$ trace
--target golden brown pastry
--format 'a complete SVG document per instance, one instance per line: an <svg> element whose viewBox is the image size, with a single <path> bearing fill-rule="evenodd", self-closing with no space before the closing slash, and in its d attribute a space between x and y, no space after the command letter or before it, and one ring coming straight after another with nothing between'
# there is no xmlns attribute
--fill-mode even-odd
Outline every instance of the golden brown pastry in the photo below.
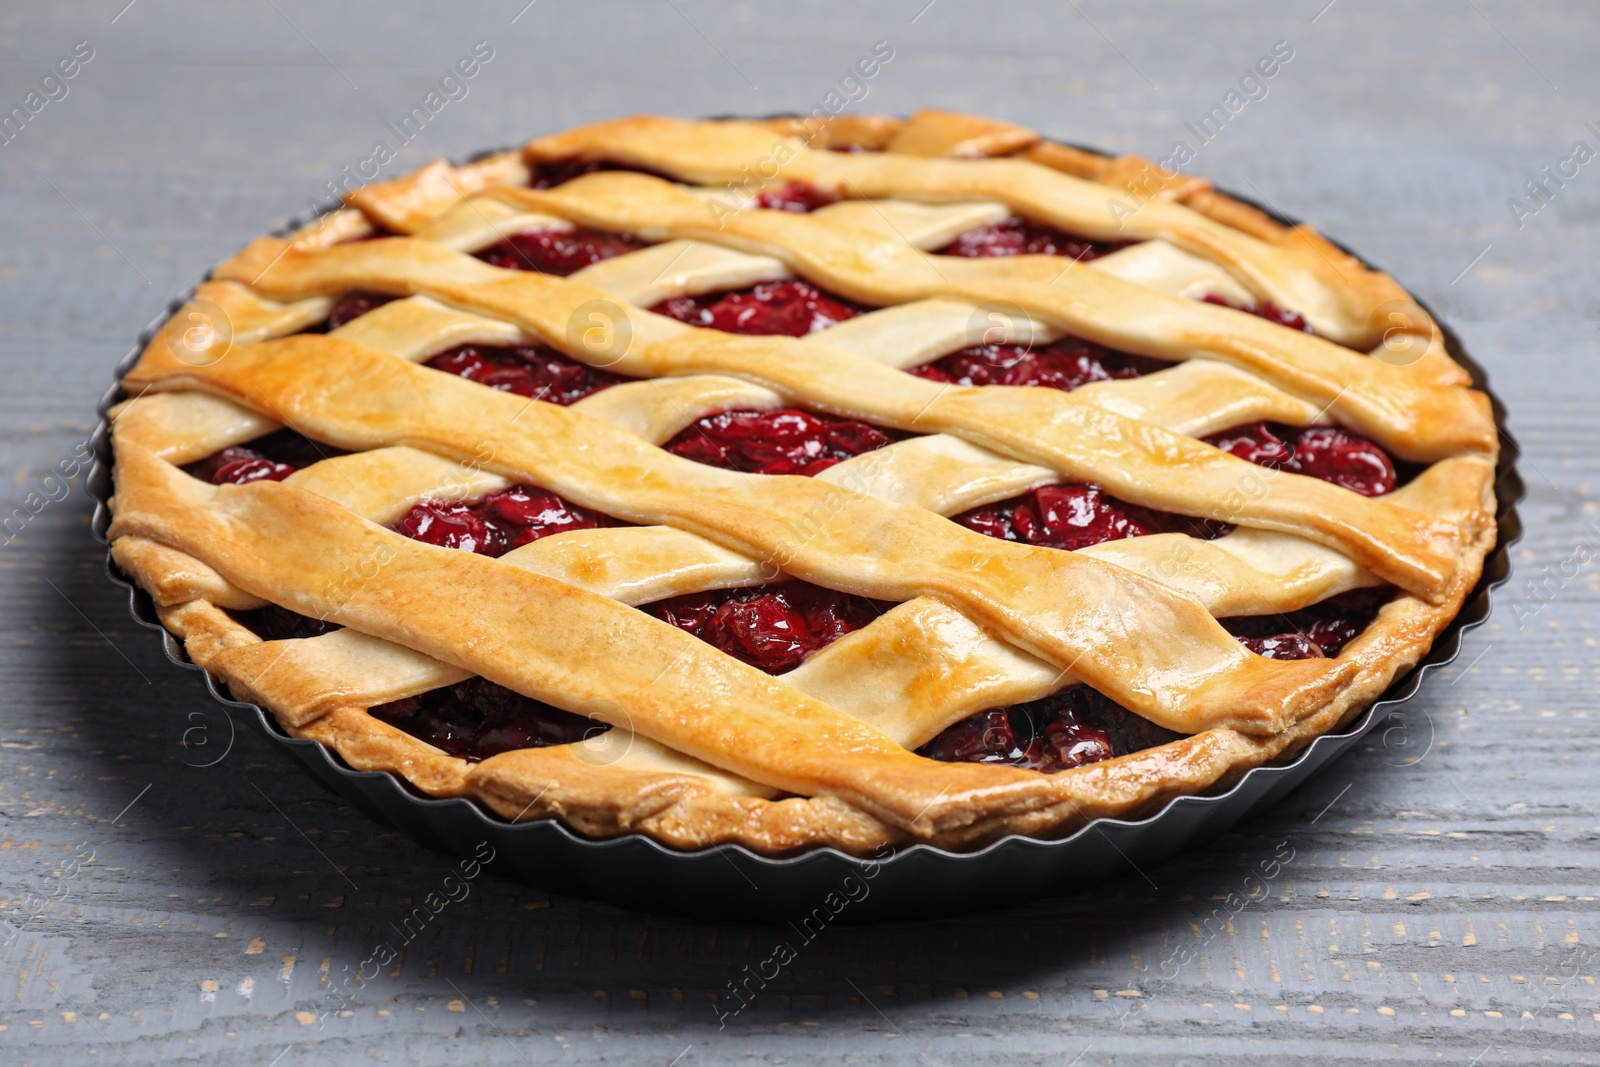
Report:
<svg viewBox="0 0 1600 1067"><path fill-rule="evenodd" d="M285 238L261 237L219 268L142 353L114 415L113 554L199 664L356 768L393 771L432 795L473 797L509 819L555 819L596 838L637 832L686 850L731 841L771 855L827 845L857 854L913 839L961 850L1013 833L1046 837L1221 785L1349 721L1422 656L1459 609L1494 541L1496 431L1488 407L1405 290L1302 226L1287 228L1190 177L1057 146L1006 122L935 111L831 124L630 118L571 130L462 168L444 162L349 193L346 207Z"/></svg>

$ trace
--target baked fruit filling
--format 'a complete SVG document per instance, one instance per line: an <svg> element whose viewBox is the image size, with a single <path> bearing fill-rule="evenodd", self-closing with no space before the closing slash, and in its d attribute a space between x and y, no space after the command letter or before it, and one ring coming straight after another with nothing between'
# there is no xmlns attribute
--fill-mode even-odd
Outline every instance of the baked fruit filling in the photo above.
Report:
<svg viewBox="0 0 1600 1067"><path fill-rule="evenodd" d="M1219 619L1220 623L1254 653L1275 659L1299 659L1337 656L1346 644L1366 629L1378 612L1396 593L1392 586L1382 585L1348 591L1296 611L1278 615L1248 616Z"/></svg>
<svg viewBox="0 0 1600 1067"><path fill-rule="evenodd" d="M512 346L463 345L434 356L426 362L426 366L503 391L564 406L628 379L574 360L546 345Z"/></svg>
<svg viewBox="0 0 1600 1067"><path fill-rule="evenodd" d="M609 725L564 711L477 676L456 684L369 708L370 715L454 756L475 762L506 751L578 742L609 730ZM317 637L338 629L336 624L300 615L275 604L260 609L228 612L234 620L266 641Z"/></svg>
<svg viewBox="0 0 1600 1067"><path fill-rule="evenodd" d="M1005 385L1012 386L1044 386L1069 391L1093 382L1134 378L1171 367L1172 363L1114 350L1087 340L1068 336L1042 345L985 344L963 349L909 370L911 374L929 380L967 386Z"/></svg>
<svg viewBox="0 0 1600 1067"><path fill-rule="evenodd" d="M846 459L878 449L906 436L896 431L886 430L861 421L813 413L793 407L769 411L727 410L700 418L661 446L671 453L702 463L745 473L813 476Z"/></svg>
<svg viewBox="0 0 1600 1067"><path fill-rule="evenodd" d="M976 531L1007 540L1055 548L1078 549L1106 541L1157 533L1176 532L1208 540L1230 533L1233 526L1216 520L1165 513L1119 500L1096 484L1068 484L1046 486L953 516L953 520ZM1255 423L1209 436L1203 440L1240 458L1262 466L1318 478L1371 498L1392 492L1410 468L1395 463L1381 447L1363 437L1337 427L1298 428L1269 423Z"/></svg>
<svg viewBox="0 0 1600 1067"><path fill-rule="evenodd" d="M1094 483L1067 483L1040 487L1003 501L974 508L952 517L954 521L979 533L1018 543L1069 550L1076 550L1107 541L1168 532L1179 533L1210 540L1232 531L1232 526L1212 520L1162 512L1119 500Z"/></svg>
<svg viewBox="0 0 1600 1067"><path fill-rule="evenodd" d="M870 309L824 290L797 278L758 283L752 287L702 295L670 298L652 307L651 311L694 326L712 328L730 333L748 335L778 335L799 337L828 328Z"/></svg>
<svg viewBox="0 0 1600 1067"><path fill-rule="evenodd" d="M903 438L904 434L859 421L790 408L769 411L727 410L702 417L662 446L672 453L704 463L746 473L814 475L841 461L877 449ZM650 310L688 324L737 334L800 337L825 329L870 309L798 279L763 282L749 288L667 299Z"/></svg>
<svg viewBox="0 0 1600 1067"><path fill-rule="evenodd" d="M477 676L456 684L369 708L368 714L467 762L477 762L505 752L580 742L608 731L608 724L564 711Z"/></svg>
<svg viewBox="0 0 1600 1067"><path fill-rule="evenodd" d="M479 677L457 684L371 708L368 713L448 753L474 762L515 749L577 742L607 730L607 724L574 715ZM621 524L609 517L575 505L544 489L516 484L473 501L424 501L414 506L390 528L416 541L495 557L551 534ZM184 469L215 484L239 484L264 478L279 480L329 453L343 454L288 431L282 431L240 447L229 448ZM310 638L339 629L336 624L300 615L275 604L260 609L230 612L231 617L264 640Z"/></svg>
<svg viewBox="0 0 1600 1067"><path fill-rule="evenodd" d="M412 539L440 547L465 550L494 557L556 533L624 525L617 520L569 502L550 491L531 485L519 484L489 494L476 501L424 501L415 505L390 528Z"/></svg>
<svg viewBox="0 0 1600 1067"><path fill-rule="evenodd" d="M1070 699L1060 694L1031 704L983 711L950 727L919 751L934 758L1008 763L1046 771L1059 770L1165 743L1164 732L1094 691L1080 685ZM1231 532L1233 526L1213 520L1174 515L1119 501L1094 484L1051 485L952 517L976 532L1029 544L1068 549L1152 533L1177 532L1208 540ZM1391 492L1396 484L1396 465L1378 445L1345 430L1326 427L1297 428L1259 423L1214 435L1206 441L1249 461L1326 480L1371 497ZM1274 660L1332 657L1370 624L1380 607L1395 595L1391 586L1354 590L1289 614L1219 619L1220 624L1252 652ZM1137 726L1106 730L1128 720Z"/></svg>
<svg viewBox="0 0 1600 1067"><path fill-rule="evenodd" d="M543 190L555 187L582 176L599 171L631 171L643 173L653 173L641 168L609 161L583 161L574 159L543 161L533 166L529 186L534 189Z"/></svg>
<svg viewBox="0 0 1600 1067"><path fill-rule="evenodd" d="M393 301L399 297L374 292L358 290L348 290L333 305L326 323L326 330L334 330L378 307Z"/></svg>
<svg viewBox="0 0 1600 1067"><path fill-rule="evenodd" d="M340 628L337 624L299 614L275 604L269 604L259 609L228 611L229 616L265 641L312 638L331 632Z"/></svg>
<svg viewBox="0 0 1600 1067"><path fill-rule="evenodd" d="M1013 216L997 223L964 232L937 254L976 258L1006 257L1029 254L1055 255L1085 263L1128 247L1139 241L1101 241L1067 233L1053 227ZM1256 304L1237 304L1218 294L1212 293L1199 298L1206 302L1244 311L1298 331L1312 332L1303 317L1297 313L1264 301ZM796 206L786 210L803 210Z"/></svg>
<svg viewBox="0 0 1600 1067"><path fill-rule="evenodd" d="M839 197L802 182L791 182L784 185L761 191L755 199L757 206L764 209L781 210L799 213L807 213L839 201Z"/></svg>
<svg viewBox="0 0 1600 1067"><path fill-rule="evenodd" d="M593 264L646 247L648 243L628 235L579 227L571 229L544 229L516 234L475 253L476 258L503 269L534 271L564 277Z"/></svg>
<svg viewBox="0 0 1600 1067"><path fill-rule="evenodd" d="M477 676L457 684L370 708L368 713L448 753L474 762L517 749L577 742L608 730L607 724L574 715ZM440 547L470 551L493 557L555 533L620 525L609 517L574 505L546 489L516 484L473 501L425 501L414 506L390 528L410 538ZM256 611L232 613L236 620L266 640L316 636L338 627L273 606Z"/></svg>
<svg viewBox="0 0 1600 1067"><path fill-rule="evenodd" d="M807 658L839 638L872 622L893 605L799 581L788 581L751 588L707 591L680 595L645 606L646 612L696 636L737 659L772 675L782 674L799 667Z"/></svg>
<svg viewBox="0 0 1600 1067"><path fill-rule="evenodd" d="M1083 685L1040 701L980 712L949 727L919 751L930 758L1005 763L1050 772L1126 754L1175 738ZM954 516L954 521L987 535L1028 544L1073 550L1127 537L1174 531L1209 540L1230 533L1233 526L1214 520L1169 514L1122 501L1093 484L1050 485ZM1390 493L1405 474L1379 445L1343 428L1254 423L1207 437L1206 442L1256 464L1322 479L1369 497ZM1045 386L1069 391L1090 382L1137 377L1169 365L1070 337L1035 348L1012 345L984 345L959 351L911 371L920 377L963 385ZM1395 590L1387 586L1353 591L1287 615L1222 619L1220 623L1254 653L1273 659L1298 659L1333 656L1368 624ZM1304 321L1269 304L1243 309L1294 329L1305 329Z"/></svg>
<svg viewBox="0 0 1600 1067"><path fill-rule="evenodd" d="M921 756L949 762L995 763L1053 773L1131 753L1177 740L1181 735L1147 722L1087 686L1076 686L1036 701L981 711L954 724L917 750Z"/></svg>
<svg viewBox="0 0 1600 1067"><path fill-rule="evenodd" d="M1302 316L1295 312L1281 308L1270 302L1263 301L1255 304L1241 304L1235 303L1218 294L1212 293L1201 298L1203 302L1214 304L1246 312L1298 331L1309 333L1313 332Z"/></svg>
<svg viewBox="0 0 1600 1067"><path fill-rule="evenodd" d="M836 639L871 622L891 606L797 581L748 589L707 591L677 596L646 606L643 610L698 637L731 656L773 675L787 672ZM376 716L455 755L476 760L516 747L573 742L605 728L479 679L372 710ZM515 486L475 501L431 502L417 505L391 528L415 540L494 556L554 533L620 524L607 517L578 507L549 492L529 486Z"/></svg>
<svg viewBox="0 0 1600 1067"><path fill-rule="evenodd" d="M1228 533L1232 527L1220 522L1165 514L1116 500L1094 484L1046 487L954 517L965 526L1006 539L1061 548L1078 548L1119 537L1164 532L1182 532L1209 539ZM1068 391L1098 381L1135 378L1172 366L1163 361L1122 352L1083 339L1065 337L1041 346L987 344L964 349L910 370L917 377L960 385L1042 386ZM1414 470L1396 463L1378 444L1340 427L1297 427L1260 422L1213 434L1203 440L1230 453L1263 466L1316 477L1369 497L1391 493Z"/></svg>
<svg viewBox="0 0 1600 1067"><path fill-rule="evenodd" d="M345 450L310 439L290 429L283 429L252 440L242 445L225 448L210 456L182 467L185 472L212 485L241 484L259 480L282 481L297 470L325 459L348 454Z"/></svg>
<svg viewBox="0 0 1600 1067"><path fill-rule="evenodd" d="M566 406L600 390L630 379L576 361L548 345L504 346L471 344L455 347L430 358L425 365L502 391ZM332 307L325 329L335 329L397 298L377 293L355 290L347 291Z"/></svg>
<svg viewBox="0 0 1600 1067"><path fill-rule="evenodd" d="M1204 437L1207 443L1261 466L1314 477L1368 497L1387 495L1416 472L1408 464L1398 464L1382 447L1368 439L1340 427L1318 426L1299 428L1277 423L1257 422Z"/></svg>
<svg viewBox="0 0 1600 1067"><path fill-rule="evenodd" d="M645 607L647 612L698 637L722 651L769 674L782 674L799 666L805 658L840 637L871 622L889 606L796 581L779 585L681 595ZM475 762L509 750L580 742L610 729L606 724L566 712L483 679L474 679L369 709L371 715L451 754Z"/></svg>
<svg viewBox="0 0 1600 1067"><path fill-rule="evenodd" d="M1150 723L1087 686L1078 685L1034 702L981 711L955 723L917 750L921 755L940 760L1007 764L1051 773L1139 751L1176 740L1180 735ZM1357 589L1288 614L1218 619L1219 623L1252 652L1272 659L1301 659L1334 656L1367 626L1396 591L1390 586Z"/></svg>
<svg viewBox="0 0 1600 1067"><path fill-rule="evenodd" d="M1102 241L1068 233L1048 225L1013 216L999 222L962 233L949 245L939 250L939 254L971 258L989 258L1036 254L1061 256L1082 262L1092 260L1127 247L1134 242Z"/></svg>

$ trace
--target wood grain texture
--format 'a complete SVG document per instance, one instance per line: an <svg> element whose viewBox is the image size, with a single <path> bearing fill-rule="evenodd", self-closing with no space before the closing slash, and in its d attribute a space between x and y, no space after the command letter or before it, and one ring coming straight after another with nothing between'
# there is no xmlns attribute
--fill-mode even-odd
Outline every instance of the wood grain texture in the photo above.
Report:
<svg viewBox="0 0 1600 1067"><path fill-rule="evenodd" d="M635 109L684 114L810 110L879 39L896 49L861 107L897 113L928 104L999 115L1083 143L1162 156L1279 39L1296 55L1197 157L1193 170L1317 225L1391 271L1456 327L1510 409L1530 489L1517 573L1493 617L1397 720L1281 805L1205 849L1092 892L938 924L825 931L722 1028L729 987L761 967L786 930L629 914L485 876L422 929L395 963L319 1026L336 983L443 881L448 863L329 795L248 731L209 769L228 728L196 677L170 667L104 575L80 478L0 547L0 905L20 933L0 953L0 1062L11 1063L576 1063L1365 1063L1600 1063L1600 709L1595 296L1600 163L1590 163L1519 229L1505 202L1581 138L1600 148L1600 80L1591 55L1600 16L1587 4L1239 3L797 4L781 19L754 5L538 4L512 0L441 18L441 5L165 4L109 4L8 5L0 15L0 105L9 109L80 39L95 57L0 153L1 515L9 515L92 430L94 402L141 325L210 264L301 209L480 39L496 56L398 158L393 170ZM1246 904L1246 876L1290 848L1294 857ZM69 877L57 873L82 843L95 859ZM187 730L202 730L212 749L183 748Z"/></svg>

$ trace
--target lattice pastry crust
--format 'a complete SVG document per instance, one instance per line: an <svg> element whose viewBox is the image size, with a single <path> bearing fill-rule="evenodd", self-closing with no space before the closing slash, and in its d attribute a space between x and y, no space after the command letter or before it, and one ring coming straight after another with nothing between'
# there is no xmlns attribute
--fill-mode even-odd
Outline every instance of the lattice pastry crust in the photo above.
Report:
<svg viewBox="0 0 1600 1067"><path fill-rule="evenodd" d="M146 589L196 662L356 768L394 771L432 795L473 797L510 819L554 818L596 838L638 831L683 849L733 841L772 855L828 844L857 854L911 839L967 849L1012 833L1046 836L1221 785L1349 720L1423 655L1475 583L1493 541L1495 430L1487 402L1445 352L1432 321L1391 278L1366 268L1306 227L1285 228L1193 179L1053 145L1016 126L938 111L907 120L700 122L641 117L579 128L462 168L442 162L348 195L349 207L286 239L260 238L223 265L151 344L124 383L132 399L115 410L114 559ZM1036 699L1084 683L1183 739L1058 773L926 759L912 751L972 712ZM785 576L899 605L774 678L637 609L671 595L760 585ZM789 405L916 434L810 477L737 474L678 457L659 446L707 413ZM592 739L465 762L371 716L367 709L477 676L612 727ZM1054 481L1091 481L1138 505L1237 525L1216 541L1167 532L1064 551L986 538L947 517ZM1072 335L1173 364L1157 374L1076 389L939 385L907 370L989 337L994 306L1008 340ZM635 525L555 534L494 559L412 541L387 528L420 501L477 497L524 482ZM1422 469L1407 485L1379 499L1244 462L1198 438L1252 420L1348 426ZM661 300L796 276L877 309L806 337L736 336L645 311ZM566 407L525 399L419 366L440 351L464 344L542 344L631 379ZM1247 651L1216 618L1286 612L1382 582L1400 591L1336 657L1272 661ZM578 225L655 242L561 278L491 266L470 254L518 232ZM179 467L285 426L344 451L277 482L209 486ZM930 254L962 233L1013 215L1096 239L1141 242L1088 263L1038 255L972 260ZM229 615L272 603L343 627L319 637L263 641ZM755 192L794 181L844 199L806 214L757 208ZM400 297L328 333L309 332L348 289ZM1192 298L1205 293L1297 308L1316 335ZM586 174L549 190L527 187L538 164L587 159L639 168ZM609 340L595 348L573 326L592 307L610 308Z"/></svg>

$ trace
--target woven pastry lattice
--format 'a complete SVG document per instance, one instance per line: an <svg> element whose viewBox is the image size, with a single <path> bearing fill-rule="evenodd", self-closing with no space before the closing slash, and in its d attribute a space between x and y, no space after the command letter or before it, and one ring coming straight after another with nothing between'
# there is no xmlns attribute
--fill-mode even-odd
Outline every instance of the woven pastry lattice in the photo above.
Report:
<svg viewBox="0 0 1600 1067"><path fill-rule="evenodd" d="M1493 539L1495 431L1486 400L1445 352L1434 325L1404 291L1304 227L1287 228L1189 177L1065 148L1005 123L929 111L907 120L696 122L643 117L579 128L461 168L442 162L349 195L346 208L287 238L260 238L222 266L144 351L115 412L114 559L146 589L196 662L357 768L394 771L431 795L474 797L510 819L556 818L595 837L639 831L684 849L731 841L774 855L826 844L859 854L908 839L964 849L1012 832L1045 836L1221 784L1347 721L1425 652L1474 584ZM1182 739L1057 773L927 759L913 751L974 711L1032 701L1081 683ZM784 674L772 677L638 608L680 595L791 578L893 606ZM367 712L477 676L611 728L583 740L458 759ZM809 477L742 473L696 462L660 447L708 414L781 408L865 421L897 438ZM1093 483L1133 505L1232 525L1225 537L1156 532L1066 552L983 536L949 517L1047 484ZM538 486L623 524L554 534L494 557L414 541L391 528L421 501L473 501L515 485ZM1420 471L1396 491L1375 497L1235 457L1200 438L1253 421L1348 427ZM1043 344L1066 334L1171 365L1153 374L1062 389L936 382L911 370L977 343ZM738 335L649 312L664 300L798 278L867 310L803 337ZM422 365L441 352L465 345L543 345L624 380L567 406L523 397ZM1379 584L1398 592L1336 656L1279 661L1251 653L1215 619L1285 613ZM285 427L327 447L328 457L279 480L212 486L182 468ZM610 256L565 277L495 265L475 255L516 235L573 232L629 237ZM1105 254L963 258L934 251L1015 216L1098 243ZM264 640L234 617L270 603L336 626L322 636ZM1197 298L1294 309L1312 333ZM350 291L391 299L340 326L327 318ZM809 212L774 207L774 190L813 198Z"/></svg>

